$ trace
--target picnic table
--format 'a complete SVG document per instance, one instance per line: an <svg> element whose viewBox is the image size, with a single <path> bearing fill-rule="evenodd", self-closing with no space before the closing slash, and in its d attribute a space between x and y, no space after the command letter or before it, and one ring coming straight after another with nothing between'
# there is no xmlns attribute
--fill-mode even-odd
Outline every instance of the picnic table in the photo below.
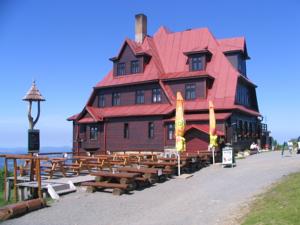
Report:
<svg viewBox="0 0 300 225"><path fill-rule="evenodd" d="M95 181L96 182L86 182L81 185L86 186L88 186L87 192L94 192L97 188L101 188L103 189L108 188L112 188L113 190L113 194L116 195L120 195L126 191L130 191L135 189L136 187L135 178L140 176L140 174L138 173L117 172L97 171L99 172L95 172L91 173L91 175L96 176Z"/></svg>
<svg viewBox="0 0 300 225"><path fill-rule="evenodd" d="M49 159L49 161L51 164L52 165L45 164L47 165L41 165L41 168L47 168L43 170L43 171L49 174L48 177L48 179L52 179L53 176L55 172L60 172L65 178L66 176L66 171L65 173L64 163L66 159L67 158L51 158L53 159Z"/></svg>
<svg viewBox="0 0 300 225"><path fill-rule="evenodd" d="M136 180L140 185L142 182L142 185L148 182L151 184L156 183L158 180L163 174L163 169L157 168L136 167L122 167L117 169L119 170L117 171L124 172L133 173L137 173L141 174L141 177L137 177Z"/></svg>

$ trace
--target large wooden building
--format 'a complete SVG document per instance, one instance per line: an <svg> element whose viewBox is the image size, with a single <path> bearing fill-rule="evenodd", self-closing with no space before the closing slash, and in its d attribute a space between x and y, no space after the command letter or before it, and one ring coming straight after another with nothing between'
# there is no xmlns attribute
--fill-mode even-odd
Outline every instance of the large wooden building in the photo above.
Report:
<svg viewBox="0 0 300 225"><path fill-rule="evenodd" d="M246 61L250 59L247 50L245 38L239 37L224 39L216 39L208 28L190 29L180 32L171 32L163 26L152 36L147 34L147 19L145 15L139 13L136 17L135 32L135 40L126 39L115 57L109 58L112 62L112 70L95 87L85 107L80 113L67 119L73 122L73 150L77 153L96 151L100 153L117 151L154 150L162 151L175 148L174 125L176 92L180 91L185 99L185 110L187 151L207 150L209 141L208 110L208 100L212 100L215 106L217 123L217 133L237 148L248 148L252 141L257 141L261 136L261 117L259 111L256 94L256 85L248 78L246 70Z"/></svg>

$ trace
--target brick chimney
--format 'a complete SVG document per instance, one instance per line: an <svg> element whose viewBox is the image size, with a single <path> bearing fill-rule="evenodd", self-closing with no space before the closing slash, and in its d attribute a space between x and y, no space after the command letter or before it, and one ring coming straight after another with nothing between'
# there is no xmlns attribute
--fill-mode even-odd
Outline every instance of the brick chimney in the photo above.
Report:
<svg viewBox="0 0 300 225"><path fill-rule="evenodd" d="M144 39L147 34L147 17L143 14L138 14L136 15L135 16L135 41L138 43L142 43Z"/></svg>

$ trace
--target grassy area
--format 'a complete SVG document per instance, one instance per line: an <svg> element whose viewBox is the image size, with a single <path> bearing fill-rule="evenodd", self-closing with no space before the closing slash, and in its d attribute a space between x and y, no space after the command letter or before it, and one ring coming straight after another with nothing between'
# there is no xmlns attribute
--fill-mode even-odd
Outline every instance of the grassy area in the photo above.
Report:
<svg viewBox="0 0 300 225"><path fill-rule="evenodd" d="M266 193L261 196L255 201L251 207L250 212L243 220L242 225L300 225L300 173L296 173L290 175L285 178L279 183L273 187Z"/></svg>

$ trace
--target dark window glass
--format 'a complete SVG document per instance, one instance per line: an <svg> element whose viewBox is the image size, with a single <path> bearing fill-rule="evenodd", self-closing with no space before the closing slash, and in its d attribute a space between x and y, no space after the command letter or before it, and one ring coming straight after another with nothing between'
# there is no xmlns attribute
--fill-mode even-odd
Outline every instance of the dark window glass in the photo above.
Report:
<svg viewBox="0 0 300 225"><path fill-rule="evenodd" d="M238 85L236 96L236 100L238 104L244 105L249 107L251 105L250 102L250 97L249 88L243 85Z"/></svg>
<svg viewBox="0 0 300 225"><path fill-rule="evenodd" d="M174 136L175 130L175 125L173 124L168 124L167 127L167 138L168 140L172 140L176 137Z"/></svg>
<svg viewBox="0 0 300 225"><path fill-rule="evenodd" d="M105 96L103 95L99 95L99 99L98 104L99 107L104 107L105 105Z"/></svg>
<svg viewBox="0 0 300 225"><path fill-rule="evenodd" d="M139 61L137 60L133 61L131 61L131 73L133 74L141 72L140 71L139 65Z"/></svg>
<svg viewBox="0 0 300 225"><path fill-rule="evenodd" d="M98 138L98 127L96 126L90 126L90 140L97 140Z"/></svg>
<svg viewBox="0 0 300 225"><path fill-rule="evenodd" d="M80 127L80 133L85 133L86 131L86 125L81 124Z"/></svg>
<svg viewBox="0 0 300 225"><path fill-rule="evenodd" d="M148 136L150 139L154 138L154 123L153 122L149 122L148 127Z"/></svg>
<svg viewBox="0 0 300 225"><path fill-rule="evenodd" d="M144 98L144 90L137 90L136 93L136 104L143 104L145 99Z"/></svg>
<svg viewBox="0 0 300 225"><path fill-rule="evenodd" d="M125 75L126 73L126 68L125 63L118 63L117 66L117 75Z"/></svg>
<svg viewBox="0 0 300 225"><path fill-rule="evenodd" d="M129 124L128 123L124 123L124 127L123 136L126 140L127 139L129 138Z"/></svg>
<svg viewBox="0 0 300 225"><path fill-rule="evenodd" d="M113 106L120 105L120 93L116 93L118 92L112 94L112 104Z"/></svg>
<svg viewBox="0 0 300 225"><path fill-rule="evenodd" d="M152 102L154 103L158 102L161 102L161 89L160 88L156 88L152 90Z"/></svg>
<svg viewBox="0 0 300 225"><path fill-rule="evenodd" d="M185 89L185 99L188 100L195 99L196 97L196 85L194 84L186 84Z"/></svg>
<svg viewBox="0 0 300 225"><path fill-rule="evenodd" d="M203 66L202 59L203 56L191 56L189 61L190 63L190 70L192 71L196 71L203 70Z"/></svg>

